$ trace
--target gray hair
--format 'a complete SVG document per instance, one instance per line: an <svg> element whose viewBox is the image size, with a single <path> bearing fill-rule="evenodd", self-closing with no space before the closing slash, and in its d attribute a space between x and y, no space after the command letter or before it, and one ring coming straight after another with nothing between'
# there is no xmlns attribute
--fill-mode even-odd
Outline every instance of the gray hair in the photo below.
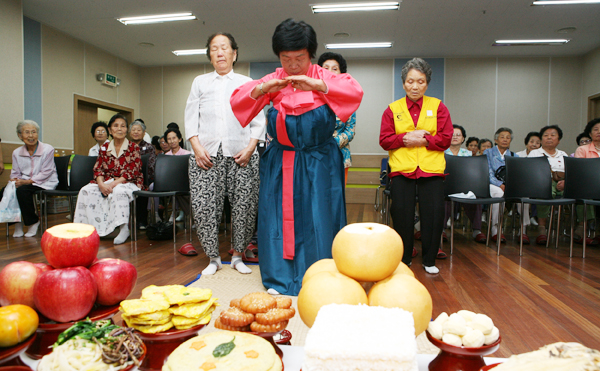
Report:
<svg viewBox="0 0 600 371"><path fill-rule="evenodd" d="M138 120L134 120L129 126L129 132L130 132L134 125L138 125L142 128L145 133L146 129L146 125L142 122Z"/></svg>
<svg viewBox="0 0 600 371"><path fill-rule="evenodd" d="M38 124L35 121L31 120L23 120L18 123L17 126L16 130L18 135L21 135L22 131L22 128L26 125L33 125L38 133L39 135L40 129L40 128Z"/></svg>
<svg viewBox="0 0 600 371"><path fill-rule="evenodd" d="M502 127L496 130L498 131L495 132L494 139L495 141L498 140L500 133L504 132L508 132L511 136L511 140L512 140L513 132L510 128L504 127Z"/></svg>
<svg viewBox="0 0 600 371"><path fill-rule="evenodd" d="M401 75L403 84L406 80L407 75L412 68L426 75L427 84L429 84L431 80L432 70L428 63L424 60L420 58L413 58L404 64L401 71Z"/></svg>

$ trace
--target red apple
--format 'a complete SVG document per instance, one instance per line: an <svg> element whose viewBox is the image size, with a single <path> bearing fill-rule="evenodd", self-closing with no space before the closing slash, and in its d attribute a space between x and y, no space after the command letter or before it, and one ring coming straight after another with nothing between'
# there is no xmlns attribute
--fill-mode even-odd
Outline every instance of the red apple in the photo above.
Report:
<svg viewBox="0 0 600 371"><path fill-rule="evenodd" d="M34 263L35 266L41 270L40 273L50 270L52 270L54 269L51 265L43 263Z"/></svg>
<svg viewBox="0 0 600 371"><path fill-rule="evenodd" d="M35 309L33 288L37 278L42 273L40 268L36 267L33 263L25 261L17 261L9 264L0 271L0 306L5 306L15 304L21 304L29 306Z"/></svg>
<svg viewBox="0 0 600 371"><path fill-rule="evenodd" d="M39 312L50 319L59 322L67 322L79 320L85 317L91 310L95 302L97 295L97 287L93 275L87 268L79 266L67 268L50 270L39 275L34 287L34 298L35 304Z"/></svg>
<svg viewBox="0 0 600 371"><path fill-rule="evenodd" d="M88 224L74 223L68 223L55 226L46 230L43 235L41 242L41 249L50 265L56 268L63 268L79 266L89 267L95 259L99 249L100 239L94 227Z"/></svg>
<svg viewBox="0 0 600 371"><path fill-rule="evenodd" d="M137 270L131 263L118 259L107 258L96 261L89 269L95 279L98 289L98 295L96 301L98 304L108 306L117 304L126 299L132 291L135 285L137 278Z"/></svg>

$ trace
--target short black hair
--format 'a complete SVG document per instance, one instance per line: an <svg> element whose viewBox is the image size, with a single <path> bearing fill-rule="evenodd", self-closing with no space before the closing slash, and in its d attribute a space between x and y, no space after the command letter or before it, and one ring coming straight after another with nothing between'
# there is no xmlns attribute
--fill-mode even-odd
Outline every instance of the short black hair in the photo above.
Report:
<svg viewBox="0 0 600 371"><path fill-rule="evenodd" d="M311 59L315 58L318 45L316 33L312 27L303 21L296 21L292 18L288 18L279 24L276 28L272 38L272 50L278 58L282 51L297 51L307 49L308 52Z"/></svg>
<svg viewBox="0 0 600 371"><path fill-rule="evenodd" d="M479 142L479 138L475 137L469 137L466 141L466 143L467 147L470 143L474 141L478 143Z"/></svg>
<svg viewBox="0 0 600 371"><path fill-rule="evenodd" d="M177 123L173 122L172 122L168 124L167 127L168 128L178 129L179 131L179 127Z"/></svg>
<svg viewBox="0 0 600 371"><path fill-rule="evenodd" d="M480 139L478 144L478 148L480 151L482 144L483 144L487 142L489 142L493 147L493 144L491 140L487 138L483 138L481 139Z"/></svg>
<svg viewBox="0 0 600 371"><path fill-rule="evenodd" d="M541 141L541 134L539 132L531 131L533 132L529 132L525 138L524 143L526 146L531 138L532 137L538 137Z"/></svg>
<svg viewBox="0 0 600 371"><path fill-rule="evenodd" d="M94 139L95 135L95 132L99 126L105 128L108 137L109 130L108 132L108 125L103 121L99 121L95 123L94 123L91 128L91 134Z"/></svg>
<svg viewBox="0 0 600 371"><path fill-rule="evenodd" d="M587 138L591 139L590 135L586 134L588 133L583 132L578 135L576 139L577 146L581 146L580 145L579 143L582 138Z"/></svg>
<svg viewBox="0 0 600 371"><path fill-rule="evenodd" d="M160 141L160 137L156 135L154 136L153 136L151 140L151 144L156 148L154 149L161 150L160 144L159 139Z"/></svg>
<svg viewBox="0 0 600 371"><path fill-rule="evenodd" d="M563 132L558 125L550 125L543 127L540 131L540 138L544 135L545 131L552 129L556 130L559 136L559 140L561 140L563 136Z"/></svg>
<svg viewBox="0 0 600 371"><path fill-rule="evenodd" d="M166 142L167 138L167 135L172 132L175 133L180 141L182 140L182 136L181 132L177 129L173 128L169 128L165 131L164 136Z"/></svg>
<svg viewBox="0 0 600 371"><path fill-rule="evenodd" d="M584 130L584 134L585 132L590 139L591 137L591 132L594 126L600 123L600 118L596 118L588 122Z"/></svg>
<svg viewBox="0 0 600 371"><path fill-rule="evenodd" d="M210 44L216 36L224 36L228 38L230 42L230 45L233 51L235 51L237 56L233 62L233 65L235 65L236 61L239 57L239 48L234 38L231 34L222 32L218 32L209 36L206 44L207 52L206 54L209 61L211 61L210 52Z"/></svg>
<svg viewBox="0 0 600 371"><path fill-rule="evenodd" d="M113 115L109 121L108 126L109 127L113 126L112 125L116 120L117 119L122 119L125 121L126 125L127 126L128 126L128 122L126 117L123 115L119 113L118 113L114 115Z"/></svg>
<svg viewBox="0 0 600 371"><path fill-rule="evenodd" d="M457 125L454 124L453 127L455 129L459 129L461 131L463 138L463 144L465 141L466 135L466 131L463 126Z"/></svg>
<svg viewBox="0 0 600 371"><path fill-rule="evenodd" d="M133 121L139 121L144 124L145 124L144 120L140 118L138 118Z"/></svg>
<svg viewBox="0 0 600 371"><path fill-rule="evenodd" d="M318 62L317 64L322 67L323 67L324 62L328 60L334 60L338 63L340 70L341 73L346 73L347 71L347 65L346 61L342 55L337 53L329 52L325 52L319 57Z"/></svg>

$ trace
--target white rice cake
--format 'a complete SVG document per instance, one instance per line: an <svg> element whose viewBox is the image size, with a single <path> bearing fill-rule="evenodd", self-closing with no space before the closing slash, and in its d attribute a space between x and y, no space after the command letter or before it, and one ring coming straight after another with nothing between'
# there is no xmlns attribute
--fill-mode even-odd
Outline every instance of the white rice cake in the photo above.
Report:
<svg viewBox="0 0 600 371"><path fill-rule="evenodd" d="M416 357L417 353L413 316L410 312L397 308L372 307L364 305L331 304L322 307L319 311L314 324L307 334L304 349L305 355L302 370L307 371L335 370L340 371L368 371L373 370L418 371L418 366Z"/></svg>

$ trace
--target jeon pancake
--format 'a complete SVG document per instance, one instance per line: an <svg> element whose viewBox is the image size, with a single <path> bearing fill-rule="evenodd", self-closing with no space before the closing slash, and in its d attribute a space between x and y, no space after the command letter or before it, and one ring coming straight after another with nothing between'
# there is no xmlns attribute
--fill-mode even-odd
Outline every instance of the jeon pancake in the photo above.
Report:
<svg viewBox="0 0 600 371"><path fill-rule="evenodd" d="M196 303L206 301L210 299L212 295L212 290L208 289L195 288L191 287L172 287L167 289L164 293L169 303L172 305L178 304L179 305L191 303Z"/></svg>
<svg viewBox="0 0 600 371"><path fill-rule="evenodd" d="M170 306L168 301L163 299L156 300L142 299L134 299L130 300L125 300L120 303L120 309L124 312L129 315L136 315L148 313L153 313L158 311L167 310Z"/></svg>
<svg viewBox="0 0 600 371"><path fill-rule="evenodd" d="M212 298L206 301L198 303L193 303L180 305L169 308L169 312L175 315L180 316L184 316L190 318L199 318L204 316L214 311L216 304L217 298Z"/></svg>
<svg viewBox="0 0 600 371"><path fill-rule="evenodd" d="M177 288L185 288L185 286L179 285L168 285L162 286L150 285L142 290L142 294L141 299L166 299L164 294L168 289Z"/></svg>

